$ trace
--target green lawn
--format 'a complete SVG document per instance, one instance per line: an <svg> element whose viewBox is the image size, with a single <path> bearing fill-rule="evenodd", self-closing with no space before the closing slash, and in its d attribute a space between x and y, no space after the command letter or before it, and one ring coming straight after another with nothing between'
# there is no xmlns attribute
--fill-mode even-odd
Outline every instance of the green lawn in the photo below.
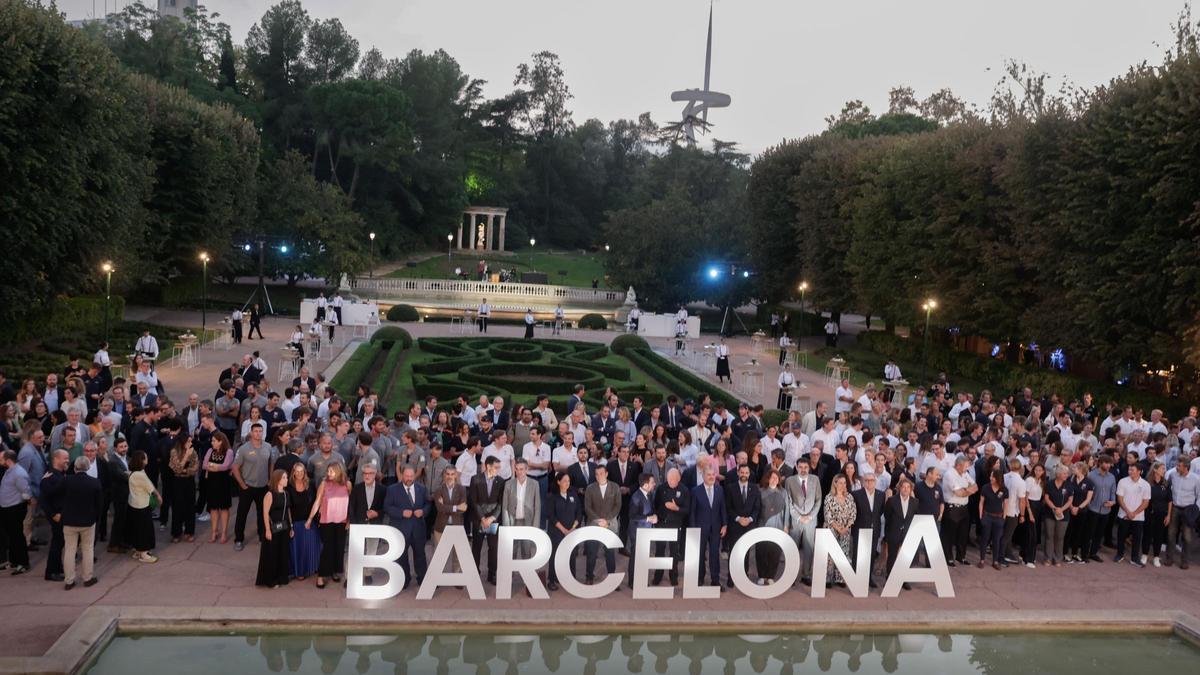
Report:
<svg viewBox="0 0 1200 675"><path fill-rule="evenodd" d="M593 279L598 279L602 288L606 288L603 261L604 253L583 253L576 251L548 251L536 250L531 256L527 251L508 256L489 256L476 253L455 253L448 264L446 255L433 256L419 262L414 266L397 269L386 276L397 278L448 278L456 266L473 274L480 259L486 260L493 271L499 268L516 269L519 273L531 270L546 273L550 284L583 287L590 287Z"/></svg>
<svg viewBox="0 0 1200 675"><path fill-rule="evenodd" d="M200 310L203 297L200 277L178 277L155 289L155 297L134 297L132 301L157 306ZM221 315L226 314L236 307L242 307L255 291L257 284L222 284L210 278L207 291L208 309ZM268 286L267 290L276 314L298 315L301 299L315 297L322 291L309 287ZM330 295L333 289L326 289L326 294Z"/></svg>

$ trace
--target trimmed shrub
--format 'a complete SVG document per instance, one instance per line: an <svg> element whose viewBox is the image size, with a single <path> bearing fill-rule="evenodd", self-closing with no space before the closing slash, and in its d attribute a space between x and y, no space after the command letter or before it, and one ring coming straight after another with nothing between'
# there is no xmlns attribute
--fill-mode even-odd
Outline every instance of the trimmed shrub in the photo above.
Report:
<svg viewBox="0 0 1200 675"><path fill-rule="evenodd" d="M386 346L389 344L400 343L403 349L409 349L413 344L413 339L409 333L404 329L396 326L385 326L376 330L370 339L370 343L382 343Z"/></svg>
<svg viewBox="0 0 1200 675"><path fill-rule="evenodd" d="M556 365L501 363L490 363L465 367L458 372L458 380L502 388L518 394L570 394L576 384L582 384L588 389L604 387L604 378L600 373L587 369ZM539 380L530 378L553 378L548 380Z"/></svg>
<svg viewBox="0 0 1200 675"><path fill-rule="evenodd" d="M399 367L401 354L406 350L402 340L395 340L391 345L381 366L375 373L370 385L373 391L377 392L382 402L387 400L386 393L396 386L394 375Z"/></svg>
<svg viewBox="0 0 1200 675"><path fill-rule="evenodd" d="M701 392L706 392L716 401L723 401L728 405L735 405L741 398L724 390L717 385L710 382L660 356L649 349L630 349L624 355L649 375L667 387L669 391L685 398L694 397Z"/></svg>
<svg viewBox="0 0 1200 675"><path fill-rule="evenodd" d="M360 345L353 355L344 363L342 367L329 383L337 392L344 392L350 397L357 387L362 383L381 351L381 342L369 342Z"/></svg>
<svg viewBox="0 0 1200 675"><path fill-rule="evenodd" d="M435 355L458 358L473 356L473 352L460 346L462 341L444 338L420 338L418 342L420 349Z"/></svg>
<svg viewBox="0 0 1200 675"><path fill-rule="evenodd" d="M579 328L595 330L602 330L607 329L607 321L602 315L594 313L589 313L582 316L578 324Z"/></svg>
<svg viewBox="0 0 1200 675"><path fill-rule="evenodd" d="M781 410L768 408L764 410L763 417L763 428L766 429L772 426L782 427L788 417L788 412Z"/></svg>
<svg viewBox="0 0 1200 675"><path fill-rule="evenodd" d="M649 349L649 345L644 338L638 335L630 334L624 334L615 338L611 343L610 348L612 352L619 355L623 355L628 349Z"/></svg>
<svg viewBox="0 0 1200 675"><path fill-rule="evenodd" d="M528 363L540 360L544 355L540 344L529 342L501 342L488 346L488 353L494 358L502 361Z"/></svg>
<svg viewBox="0 0 1200 675"><path fill-rule="evenodd" d="M410 305L406 304L398 304L389 308L386 313L386 319L390 321L401 322L414 322L419 321L419 315L416 309Z"/></svg>

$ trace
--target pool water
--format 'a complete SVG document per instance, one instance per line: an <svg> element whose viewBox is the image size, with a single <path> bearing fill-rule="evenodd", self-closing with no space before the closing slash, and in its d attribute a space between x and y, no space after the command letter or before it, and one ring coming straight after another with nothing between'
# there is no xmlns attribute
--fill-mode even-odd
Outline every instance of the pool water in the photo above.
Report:
<svg viewBox="0 0 1200 675"><path fill-rule="evenodd" d="M596 675L643 673L717 674L819 672L868 674L877 673L1087 674L1149 672L1196 672L1200 649L1175 636L898 634L704 634L688 635L652 634L544 635L446 634L347 635L243 634L191 636L117 636L88 671L91 675L168 674L319 673L397 673L451 675L533 675L541 673Z"/></svg>

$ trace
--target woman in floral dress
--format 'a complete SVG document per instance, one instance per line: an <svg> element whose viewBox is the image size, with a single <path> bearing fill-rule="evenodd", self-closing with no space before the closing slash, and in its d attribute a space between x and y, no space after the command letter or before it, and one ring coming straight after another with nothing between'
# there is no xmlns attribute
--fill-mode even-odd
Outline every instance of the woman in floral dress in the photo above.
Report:
<svg viewBox="0 0 1200 675"><path fill-rule="evenodd" d="M851 555L852 541L851 528L856 519L856 509L854 500L850 494L847 485L847 477L843 474L839 474L834 477L830 494L825 497L824 508L825 526L833 531L835 537L842 550L849 560ZM836 566L830 564L827 575L828 582L841 585L844 581Z"/></svg>

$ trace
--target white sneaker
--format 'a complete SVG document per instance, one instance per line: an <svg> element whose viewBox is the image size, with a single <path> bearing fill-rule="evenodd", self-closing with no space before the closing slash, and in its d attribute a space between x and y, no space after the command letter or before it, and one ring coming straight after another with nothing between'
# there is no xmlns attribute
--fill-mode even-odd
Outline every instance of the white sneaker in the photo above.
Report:
<svg viewBox="0 0 1200 675"><path fill-rule="evenodd" d="M211 516L208 512L204 512L197 516L197 520L201 522L208 522L211 520Z"/></svg>
<svg viewBox="0 0 1200 675"><path fill-rule="evenodd" d="M1144 565L1148 563L1148 558L1145 554L1140 557L1140 562Z"/></svg>
<svg viewBox="0 0 1200 675"><path fill-rule="evenodd" d="M1032 569L1036 569L1036 565L1034 563L1030 562L1029 563L1025 563L1025 567Z"/></svg>
<svg viewBox="0 0 1200 675"><path fill-rule="evenodd" d="M1153 566L1157 568L1162 566L1161 563L1160 558L1156 556L1157 557L1154 557L1152 562Z"/></svg>

